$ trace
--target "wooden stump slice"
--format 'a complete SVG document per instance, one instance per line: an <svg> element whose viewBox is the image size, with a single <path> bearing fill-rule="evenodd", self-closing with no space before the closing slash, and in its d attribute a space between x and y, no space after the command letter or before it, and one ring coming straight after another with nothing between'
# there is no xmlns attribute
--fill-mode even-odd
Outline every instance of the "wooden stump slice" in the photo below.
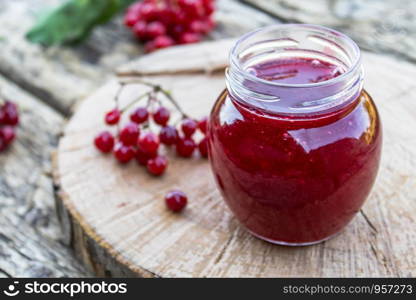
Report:
<svg viewBox="0 0 416 300"><path fill-rule="evenodd" d="M99 153L92 144L93 137L104 128L103 115L114 106L113 98L119 86L116 80L109 82L80 104L65 130L54 158L54 175L57 187L57 207L67 239L84 264L100 276L189 277L261 277L296 276L416 276L416 270L416 174L416 92L415 87L416 67L387 57L364 53L364 62L366 70L366 87L378 105L384 125L384 144L382 165L377 182L362 211L340 235L324 243L308 247L282 247L269 244L253 237L242 228L227 208L217 190L207 161L196 156L190 160L177 158L172 150L165 150L171 161L167 173L161 178L152 177L134 162L122 167L111 157ZM186 112L195 117L207 115L217 96L225 88L224 69L232 41L220 41L163 50L141 58L121 68L119 73L123 81L129 81L134 76L159 84L170 90ZM182 214L174 214L166 210L163 199L165 192L177 187L188 194L190 204ZM120 99L122 107L147 89L142 85L136 84L125 87Z"/></svg>

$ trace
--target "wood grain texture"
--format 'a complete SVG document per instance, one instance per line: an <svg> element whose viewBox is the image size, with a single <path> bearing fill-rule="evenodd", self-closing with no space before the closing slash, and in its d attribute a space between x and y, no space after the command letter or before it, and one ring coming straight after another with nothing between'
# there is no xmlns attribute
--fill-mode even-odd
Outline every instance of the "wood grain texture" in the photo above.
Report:
<svg viewBox="0 0 416 300"><path fill-rule="evenodd" d="M415 85L416 67L404 62L364 52L364 63L366 70L366 88L378 104L384 126L385 137L381 169L375 186L362 211L342 233L329 241L314 246L294 248L275 246L256 239L246 232L233 217L223 202L214 184L207 161L195 157L191 160L175 158L169 150L166 154L172 158L168 172L162 179L152 177L134 163L122 168L112 159L98 153L91 144L93 136L103 128L102 114L113 105L112 99L118 87L117 81L110 81L82 103L70 121L59 144L54 173L61 197L57 200L61 210L68 213L66 230L75 242L75 248L85 265L98 274L107 276L216 277L337 276L395 276L404 277L416 275L416 196L414 192L416 185L416 144ZM143 58L122 69L123 74L147 74L145 78L168 88L187 111L198 117L207 114L217 95L225 87L222 72L207 73L208 66L194 53L217 53L219 47L215 43L165 50ZM163 198L165 191L178 187L188 193L190 202L185 212L179 215L170 213L164 208ZM193 65L188 60L194 61L196 67L188 74L182 70L175 75L169 67L173 51L177 62L183 59L185 65ZM127 103L145 89L142 85L128 86L122 96L122 102ZM155 73L150 61L165 60L165 68ZM201 72L195 72L200 66Z"/></svg>
<svg viewBox="0 0 416 300"><path fill-rule="evenodd" d="M50 154L56 146L60 129L63 124L63 118L38 100L0 76L0 87L2 95L17 102L20 108L21 124L18 129L17 139L7 151L0 154L0 277L43 277L84 276L88 274L76 260L70 250L62 244L62 235L58 221L55 214L53 186L51 176Z"/></svg>
<svg viewBox="0 0 416 300"><path fill-rule="evenodd" d="M313 1L305 0L242 0L243 3L249 4L266 12L273 16L278 18L284 22L295 23L307 23L324 25L329 27L338 29L352 37L364 49L385 54L390 53L402 59L406 59L416 63L416 2L412 0L389 1L379 0L317 0Z"/></svg>

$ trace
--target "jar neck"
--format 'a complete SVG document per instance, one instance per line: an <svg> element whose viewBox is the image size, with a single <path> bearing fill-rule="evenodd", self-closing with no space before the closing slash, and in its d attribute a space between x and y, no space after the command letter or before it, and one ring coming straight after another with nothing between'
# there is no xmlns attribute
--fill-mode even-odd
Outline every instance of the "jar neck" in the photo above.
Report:
<svg viewBox="0 0 416 300"><path fill-rule="evenodd" d="M231 97L245 105L253 107L272 114L293 115L301 117L327 113L337 110L356 100L362 89L363 77L359 48L350 38L336 31L321 26L296 24L270 26L247 34L240 39L233 48L230 55L230 65L226 72L226 82L228 91ZM267 62L290 58L297 59L302 58L324 62L336 66L341 71L340 75L328 80L314 83L290 84L267 80L260 78L252 71L254 66Z"/></svg>

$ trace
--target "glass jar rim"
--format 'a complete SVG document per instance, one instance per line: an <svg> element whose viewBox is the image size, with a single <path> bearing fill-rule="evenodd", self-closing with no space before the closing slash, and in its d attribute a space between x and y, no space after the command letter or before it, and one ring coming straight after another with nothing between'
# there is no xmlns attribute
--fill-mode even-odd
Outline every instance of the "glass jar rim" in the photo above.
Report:
<svg viewBox="0 0 416 300"><path fill-rule="evenodd" d="M245 34L240 37L232 48L229 57L231 65L236 68L236 70L247 78L260 83L267 85L277 86L289 88L291 87L296 88L310 88L330 85L344 80L359 68L361 64L361 51L357 44L348 36L338 31L324 26L312 24L306 24L291 23L287 24L276 24L263 27L252 31ZM246 70L242 67L238 60L238 50L242 43L245 42L257 34L264 32L280 29L289 29L292 28L304 28L305 30L309 30L313 29L321 31L340 38L350 45L354 54L354 59L347 70L336 77L323 81L311 83L286 83L271 81L257 77Z"/></svg>

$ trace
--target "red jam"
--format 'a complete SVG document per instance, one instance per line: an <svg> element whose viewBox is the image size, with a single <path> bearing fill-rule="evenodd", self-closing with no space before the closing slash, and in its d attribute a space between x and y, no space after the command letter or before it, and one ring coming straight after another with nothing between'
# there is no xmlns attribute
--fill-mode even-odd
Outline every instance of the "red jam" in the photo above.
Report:
<svg viewBox="0 0 416 300"><path fill-rule="evenodd" d="M371 189L377 173L381 149L381 133L378 113L370 96L363 89L359 96L329 113L319 114L311 114L301 117L275 112L267 112L264 108L273 107L265 102L263 109L237 100L230 96L229 91L224 91L217 101L212 111L209 129L210 144L209 155L215 178L226 202L240 222L253 234L268 241L280 244L297 245L305 245L325 240L341 230L361 208ZM341 75L345 71L330 63L315 59L303 58L288 58L258 64L247 69L250 74L269 81L291 84L299 84L323 82Z"/></svg>

